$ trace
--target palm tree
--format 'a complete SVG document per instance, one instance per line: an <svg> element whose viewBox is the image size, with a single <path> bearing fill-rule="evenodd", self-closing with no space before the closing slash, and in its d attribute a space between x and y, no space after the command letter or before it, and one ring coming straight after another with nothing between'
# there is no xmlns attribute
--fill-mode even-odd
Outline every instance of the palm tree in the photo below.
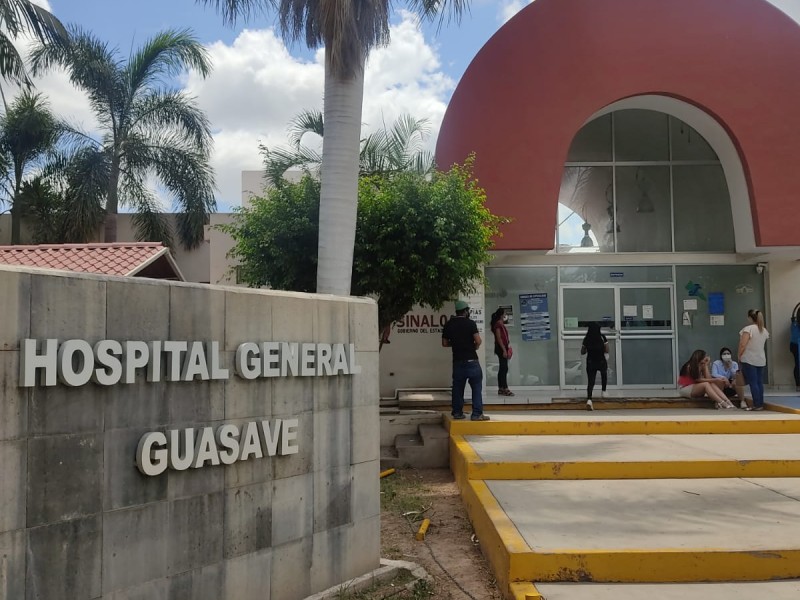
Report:
<svg viewBox="0 0 800 600"><path fill-rule="evenodd" d="M49 12L28 0L0 0L0 76L7 81L21 86L32 87L26 71L24 61L12 42L24 32L30 33L42 43L64 43L68 36L66 30L57 18ZM5 109L6 99L0 86L0 95Z"/></svg>
<svg viewBox="0 0 800 600"><path fill-rule="evenodd" d="M186 248L196 247L203 240L203 227L215 208L213 175L209 162L212 139L208 120L192 98L180 91L168 88L172 78L187 69L195 69L204 77L211 71L207 51L188 30L169 30L157 34L124 61L120 60L117 51L87 32L73 27L68 45L39 45L31 56L32 71L39 74L58 65L68 69L72 84L86 92L102 130L100 141L84 135L84 144L74 159L73 170L87 172L92 183L84 192L96 194L90 199L105 206L104 240L109 243L117 240L117 215L121 205L134 208L138 238L142 240L173 242L170 225L160 212L161 204L148 182L155 179L170 196L178 213L178 237Z"/></svg>
<svg viewBox="0 0 800 600"><path fill-rule="evenodd" d="M361 139L359 155L359 175L389 174L409 171L421 174L428 174L433 168L433 155L423 147L430 130L427 119L417 119L408 114L399 116L388 129L384 127ZM299 168L311 172L317 177L322 161L322 156L317 151L303 143L304 136L309 132L324 139L324 120L321 111L307 110L302 112L291 121L289 129L290 148L281 147L270 149L261 145L267 180L275 186L280 185L287 170L291 168Z"/></svg>
<svg viewBox="0 0 800 600"><path fill-rule="evenodd" d="M205 5L212 5L222 12L224 20L232 23L238 18L248 19L257 9L271 8L277 11L280 29L285 39L292 42L302 38L309 48L325 47L324 115L326 132L323 143L317 285L317 292L350 295L357 206L357 189L359 166L359 141L363 95L364 69L367 56L372 49L389 42L389 20L393 3L385 0L196 0ZM424 18L431 18L447 9L457 18L468 5L468 0L405 0L408 7Z"/></svg>
<svg viewBox="0 0 800 600"><path fill-rule="evenodd" d="M26 90L15 98L0 121L0 163L2 163L2 185L5 203L10 205L11 223L11 244L20 244L21 218L24 211L20 196L25 177L32 169L41 168L45 157L54 151L56 145L64 130L52 113L44 97Z"/></svg>

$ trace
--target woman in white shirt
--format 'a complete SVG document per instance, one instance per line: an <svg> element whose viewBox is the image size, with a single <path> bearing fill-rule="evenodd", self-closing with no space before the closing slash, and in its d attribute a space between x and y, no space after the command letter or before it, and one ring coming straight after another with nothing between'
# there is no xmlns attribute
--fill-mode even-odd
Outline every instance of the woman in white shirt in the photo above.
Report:
<svg viewBox="0 0 800 600"><path fill-rule="evenodd" d="M766 341L769 337L769 333L765 326L765 321L762 311L752 309L747 312L750 323L740 331L740 340L738 350L738 356L746 383L750 386L753 402L753 410L764 410L764 398L763 375L766 364L765 345Z"/></svg>

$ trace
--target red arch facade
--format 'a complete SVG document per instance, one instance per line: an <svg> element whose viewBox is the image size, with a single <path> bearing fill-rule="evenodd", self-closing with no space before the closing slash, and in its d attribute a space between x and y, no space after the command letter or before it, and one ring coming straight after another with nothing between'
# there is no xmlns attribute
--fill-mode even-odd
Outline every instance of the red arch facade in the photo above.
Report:
<svg viewBox="0 0 800 600"><path fill-rule="evenodd" d="M476 175L487 192L489 207L497 214L514 217L496 246L497 250L550 250L553 246L558 194L565 160L572 138L591 115L609 104L625 98L647 94L668 95L695 105L716 119L727 130L740 155L748 185L756 246L800 246L800 51L800 28L793 20L764 0L536 0L501 28L476 55L459 84L448 107L437 142L437 163L444 168L476 152Z"/></svg>

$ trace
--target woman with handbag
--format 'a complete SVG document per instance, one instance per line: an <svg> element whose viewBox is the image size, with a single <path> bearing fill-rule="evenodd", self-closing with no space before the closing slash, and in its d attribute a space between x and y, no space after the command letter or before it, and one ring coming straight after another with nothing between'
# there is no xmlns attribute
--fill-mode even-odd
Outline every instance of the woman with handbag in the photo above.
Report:
<svg viewBox="0 0 800 600"><path fill-rule="evenodd" d="M508 370L508 361L511 357L513 351L509 343L509 334L506 325L508 318L503 307L500 307L492 314L490 323L495 342L494 351L499 360L498 381L498 394L505 396L512 396L516 395L508 388L507 378Z"/></svg>

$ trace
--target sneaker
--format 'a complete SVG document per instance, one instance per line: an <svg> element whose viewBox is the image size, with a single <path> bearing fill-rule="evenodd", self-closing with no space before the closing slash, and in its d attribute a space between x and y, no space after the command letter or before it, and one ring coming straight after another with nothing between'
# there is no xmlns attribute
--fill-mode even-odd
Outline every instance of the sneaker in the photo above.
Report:
<svg viewBox="0 0 800 600"><path fill-rule="evenodd" d="M490 417L489 416L484 414L479 414L481 415L472 415L471 417L471 421L489 421Z"/></svg>
<svg viewBox="0 0 800 600"><path fill-rule="evenodd" d="M462 414L452 415L452 419L455 420L462 420L466 418L466 415L462 413L460 413Z"/></svg>
<svg viewBox="0 0 800 600"><path fill-rule="evenodd" d="M763 411L764 409L764 407L762 406L752 407L753 412L754 411Z"/></svg>
<svg viewBox="0 0 800 600"><path fill-rule="evenodd" d="M747 404L743 399L740 403L740 409L746 410L748 409L748 405Z"/></svg>
<svg viewBox="0 0 800 600"><path fill-rule="evenodd" d="M589 411L593 411L593 403L591 399L588 399L586 403L586 409Z"/></svg>
<svg viewBox="0 0 800 600"><path fill-rule="evenodd" d="M609 398L609 396L608 392L604 391L601 392L601 397L604 398Z"/></svg>

